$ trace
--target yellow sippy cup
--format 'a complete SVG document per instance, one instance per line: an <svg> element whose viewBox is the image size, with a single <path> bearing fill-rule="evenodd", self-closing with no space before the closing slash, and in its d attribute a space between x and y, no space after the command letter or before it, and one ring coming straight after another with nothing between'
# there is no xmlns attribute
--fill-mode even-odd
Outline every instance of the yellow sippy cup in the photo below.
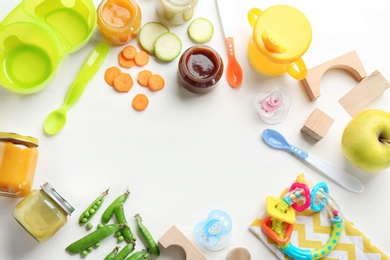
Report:
<svg viewBox="0 0 390 260"><path fill-rule="evenodd" d="M248 46L248 58L253 68L262 73L267 75L274 76L282 75L286 72L296 79L301 80L306 77L307 73L306 65L302 59L302 55L306 52L310 45L312 36L311 26L308 20L304 14L295 8L287 5L275 5L263 11L257 8L252 8L248 13L248 19L250 24L253 29L253 35L250 40Z"/></svg>

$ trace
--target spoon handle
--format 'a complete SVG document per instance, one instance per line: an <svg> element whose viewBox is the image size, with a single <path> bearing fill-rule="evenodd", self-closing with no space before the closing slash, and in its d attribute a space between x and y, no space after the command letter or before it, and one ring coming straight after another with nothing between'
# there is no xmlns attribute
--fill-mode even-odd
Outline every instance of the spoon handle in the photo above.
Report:
<svg viewBox="0 0 390 260"><path fill-rule="evenodd" d="M66 95L64 102L64 107L67 111L79 98L83 92L87 84L100 67L105 59L109 51L109 47L106 43L102 42L95 47L86 59L83 64L76 78L71 85Z"/></svg>
<svg viewBox="0 0 390 260"><path fill-rule="evenodd" d="M306 160L309 155L308 153L301 149L290 144L288 148L289 152L290 152L295 155L299 158L303 160Z"/></svg>

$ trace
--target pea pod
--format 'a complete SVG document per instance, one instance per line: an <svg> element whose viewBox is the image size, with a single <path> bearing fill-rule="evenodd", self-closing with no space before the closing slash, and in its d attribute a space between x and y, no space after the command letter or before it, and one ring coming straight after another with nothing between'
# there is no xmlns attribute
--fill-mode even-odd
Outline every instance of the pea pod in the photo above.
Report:
<svg viewBox="0 0 390 260"><path fill-rule="evenodd" d="M94 246L107 237L122 229L125 226L122 224L110 224L103 227L92 232L76 241L71 244L65 249L68 253L73 254L78 253L90 247Z"/></svg>
<svg viewBox="0 0 390 260"><path fill-rule="evenodd" d="M114 259L115 260L123 260L134 250L135 246L133 243L128 243L130 244L126 244L126 246L121 249L118 253Z"/></svg>
<svg viewBox="0 0 390 260"><path fill-rule="evenodd" d="M145 226L142 222L142 219L140 215L138 214L137 213L134 217L136 221L138 229L139 232L147 245L147 246L152 254L157 257L160 255L160 251L158 246L156 242L152 236L150 232Z"/></svg>
<svg viewBox="0 0 390 260"><path fill-rule="evenodd" d="M149 252L148 254L148 249L143 249L141 250L136 252L131 255L127 258L125 259L128 260L138 260L151 259L150 256Z"/></svg>
<svg viewBox="0 0 390 260"><path fill-rule="evenodd" d="M88 222L95 214L97 211L101 206L104 200L104 198L108 193L109 189L107 189L90 204L80 216L79 218L79 222L80 224L84 224Z"/></svg>
<svg viewBox="0 0 390 260"><path fill-rule="evenodd" d="M124 211L124 204L122 203L120 203L116 206L115 211L115 217L118 223L121 224L126 224L126 225L121 231L121 233L127 243L135 243L136 239L132 232L130 228L131 227L127 225L127 222Z"/></svg>
<svg viewBox="0 0 390 260"><path fill-rule="evenodd" d="M108 223L114 214L115 208L117 205L126 201L130 193L131 192L127 189L125 193L117 197L106 209L103 213L101 219L101 221L104 225Z"/></svg>
<svg viewBox="0 0 390 260"><path fill-rule="evenodd" d="M115 247L104 259L105 260L113 260L116 256L119 250L119 247Z"/></svg>

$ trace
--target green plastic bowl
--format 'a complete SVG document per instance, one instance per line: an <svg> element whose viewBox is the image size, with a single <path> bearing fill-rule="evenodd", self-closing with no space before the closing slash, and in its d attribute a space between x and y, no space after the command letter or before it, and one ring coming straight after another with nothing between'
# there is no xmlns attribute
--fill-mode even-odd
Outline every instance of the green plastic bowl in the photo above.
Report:
<svg viewBox="0 0 390 260"><path fill-rule="evenodd" d="M61 61L65 55L76 51L86 45L92 36L96 25L96 10L92 0L23 0L0 24L0 63L2 66L0 69L0 85L11 91L21 94L33 94L42 91L54 77Z"/></svg>

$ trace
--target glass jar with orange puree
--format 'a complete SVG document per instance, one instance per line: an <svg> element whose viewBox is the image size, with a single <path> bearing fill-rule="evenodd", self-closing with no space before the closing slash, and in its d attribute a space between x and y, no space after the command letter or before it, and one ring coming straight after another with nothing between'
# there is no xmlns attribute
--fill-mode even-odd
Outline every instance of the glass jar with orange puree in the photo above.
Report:
<svg viewBox="0 0 390 260"><path fill-rule="evenodd" d="M122 45L127 43L137 36L138 32L140 31L142 14L139 6L135 0L103 0L99 5L97 11L97 24L100 31L103 36L109 43L117 45Z"/></svg>
<svg viewBox="0 0 390 260"><path fill-rule="evenodd" d="M31 191L33 180L34 178L38 155L38 140L32 137L19 135L14 133L10 133L0 132L0 195L10 197L24 197Z"/></svg>

